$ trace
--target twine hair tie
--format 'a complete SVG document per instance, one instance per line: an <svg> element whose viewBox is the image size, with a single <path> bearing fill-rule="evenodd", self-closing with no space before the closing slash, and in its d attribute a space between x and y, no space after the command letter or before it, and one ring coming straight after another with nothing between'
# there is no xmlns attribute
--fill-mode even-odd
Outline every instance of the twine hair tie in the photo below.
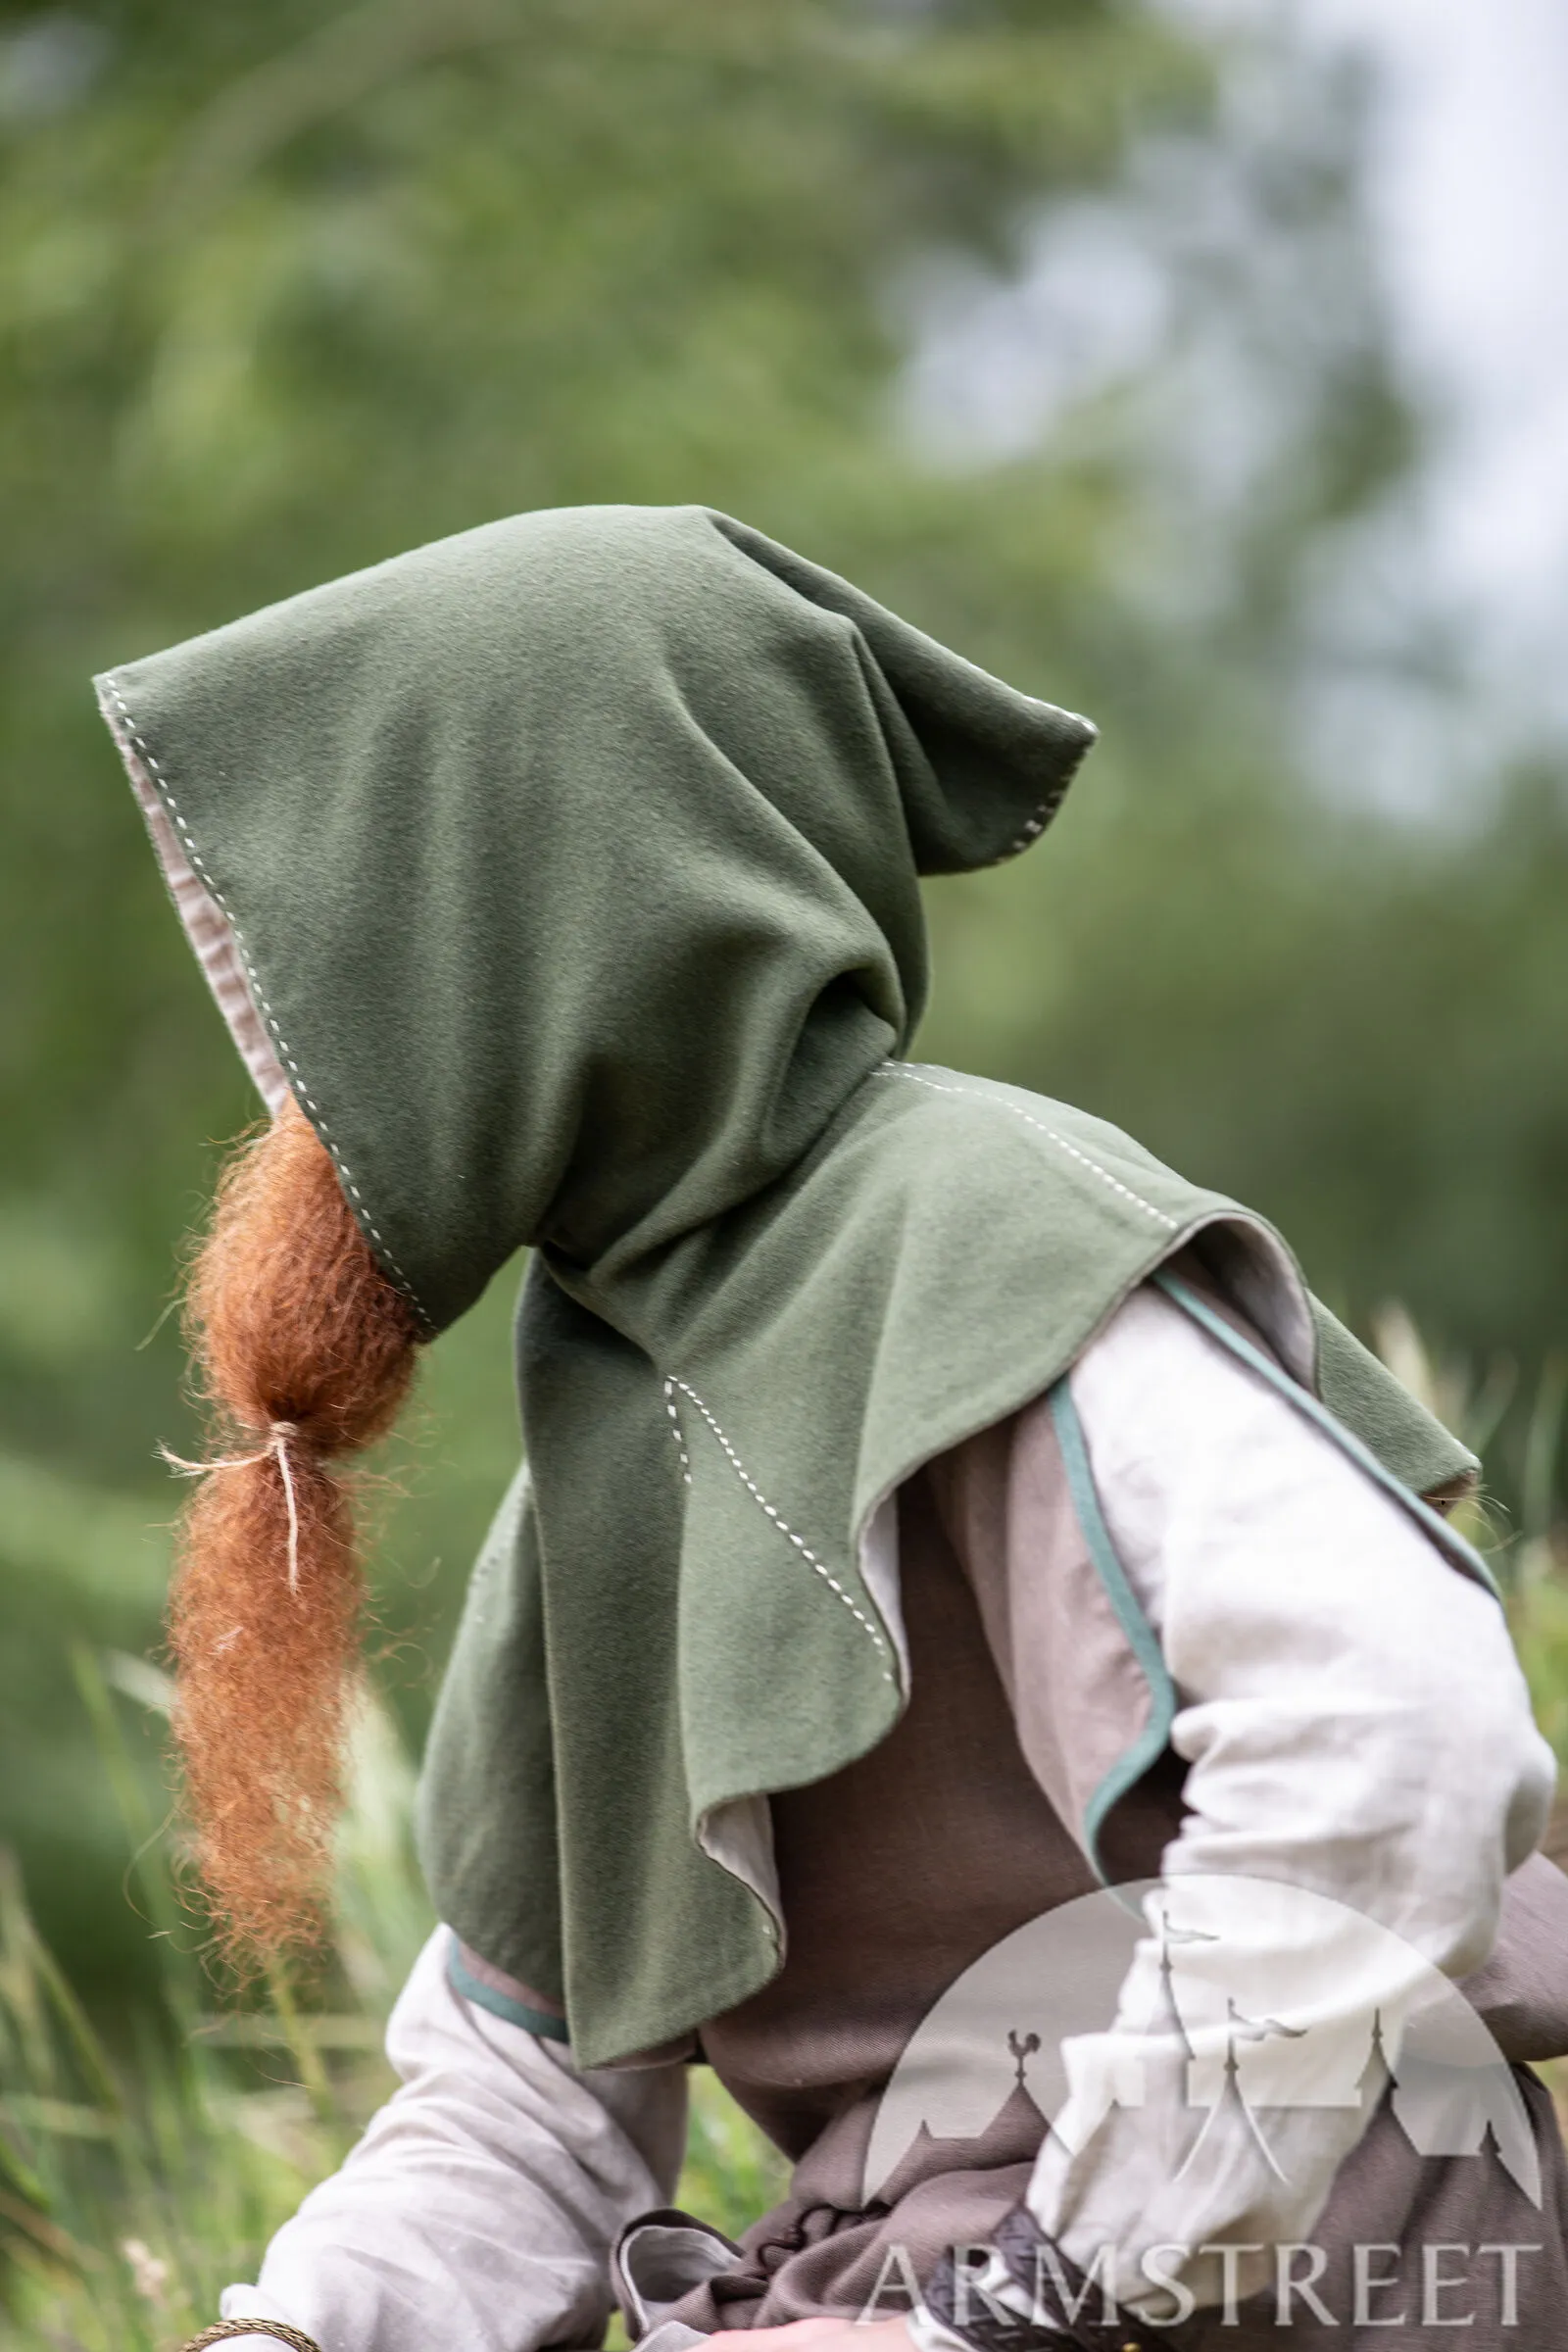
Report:
<svg viewBox="0 0 1568 2352"><path fill-rule="evenodd" d="M288 1583L291 1593L297 1597L299 1590L299 1519L296 1493L289 1453L289 1443L299 1439L298 1425L285 1419L270 1423L268 1444L252 1454L194 1461L179 1456L161 1444L158 1450L165 1463L182 1477L201 1477L209 1473L249 1468L274 1457L278 1464L284 1490L288 1520Z"/></svg>

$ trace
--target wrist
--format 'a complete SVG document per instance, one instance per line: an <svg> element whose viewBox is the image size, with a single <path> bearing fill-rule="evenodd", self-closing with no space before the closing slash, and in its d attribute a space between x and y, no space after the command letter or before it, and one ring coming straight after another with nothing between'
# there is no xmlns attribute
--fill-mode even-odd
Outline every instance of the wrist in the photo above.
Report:
<svg viewBox="0 0 1568 2352"><path fill-rule="evenodd" d="M278 2343L290 2347L290 2352L321 2352L321 2348L312 2336L288 2324L265 2318L247 2316L218 2321L186 2341L180 2352L208 2352L208 2348L221 2343L245 2345L247 2352L259 2352L266 2344Z"/></svg>

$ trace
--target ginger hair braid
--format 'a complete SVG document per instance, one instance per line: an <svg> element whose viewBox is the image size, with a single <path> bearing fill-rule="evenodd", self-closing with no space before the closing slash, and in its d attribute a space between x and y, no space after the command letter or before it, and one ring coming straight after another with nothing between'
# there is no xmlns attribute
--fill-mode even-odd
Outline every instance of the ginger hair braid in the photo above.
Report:
<svg viewBox="0 0 1568 2352"><path fill-rule="evenodd" d="M265 1135L237 1149L220 1178L211 1223L193 1262L186 1297L186 1337L208 1410L209 1463L177 1465L201 1476L178 1525L169 1628L176 1674L173 1729L196 1857L225 1957L243 1969L320 1940L330 1884L334 1828L341 1807L344 1746L357 1681L364 1587L350 1491L331 1465L389 1430L410 1389L420 1327L412 1304L379 1268L346 1201L327 1152L292 1102Z"/></svg>

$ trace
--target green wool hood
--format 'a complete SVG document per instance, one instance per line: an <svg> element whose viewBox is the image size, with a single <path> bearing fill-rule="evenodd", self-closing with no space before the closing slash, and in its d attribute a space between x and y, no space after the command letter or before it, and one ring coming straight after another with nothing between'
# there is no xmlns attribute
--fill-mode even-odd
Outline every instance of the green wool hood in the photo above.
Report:
<svg viewBox="0 0 1568 2352"><path fill-rule="evenodd" d="M182 915L242 1051L273 1105L290 1090L321 1135L372 1248L434 1333L456 1319L519 1247L534 1248L518 1317L518 1377L529 1476L509 1497L478 1569L433 1731L422 1798L425 1866L441 1912L481 1958L564 2007L584 2064L624 2056L672 2038L759 1987L778 1966L778 1924L768 1897L765 1793L828 1774L886 1735L905 1695L886 1500L916 1465L1051 1386L1131 1287L1198 1235L1251 1294L1277 1347L1399 1479L1430 1490L1471 1461L1306 1296L1285 1249L1259 1218L1180 1178L1099 1120L1016 1091L904 1061L928 986L918 876L996 862L1043 831L1094 733L1086 721L1004 686L811 564L711 511L605 508L527 514L459 536L289 601L98 681Z"/></svg>

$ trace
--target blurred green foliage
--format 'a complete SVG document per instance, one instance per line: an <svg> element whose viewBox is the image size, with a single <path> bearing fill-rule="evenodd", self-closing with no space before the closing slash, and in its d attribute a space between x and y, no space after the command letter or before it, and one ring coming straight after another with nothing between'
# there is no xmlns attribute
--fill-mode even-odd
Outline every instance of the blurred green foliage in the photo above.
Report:
<svg viewBox="0 0 1568 2352"><path fill-rule="evenodd" d="M432 1925L412 1846L413 1765L388 1716L374 1702L362 1713L354 1739L331 1945L308 2002L280 1976L243 2016L219 2013L180 1921L171 1841L151 1831L122 1743L135 1711L162 1713L168 1694L145 1665L78 1649L74 1661L105 1782L116 1791L136 1897L160 1931L153 2005L165 2032L144 2031L126 2049L106 2043L32 1920L14 1864L0 1858L0 2311L8 2352L161 2352L210 2323L224 2285L255 2278L264 2246L310 2187L340 2162L395 2081L379 2046L392 2003ZM735 2235L782 2194L786 2167L706 2069L695 2069L682 2200ZM117 1695L111 1677L136 1687Z"/></svg>
<svg viewBox="0 0 1568 2352"><path fill-rule="evenodd" d="M156 1438L190 1451L171 1300L176 1237L200 1210L220 1146L255 1108L171 912L87 685L88 673L409 545L526 506L584 500L706 500L804 548L1019 684L1094 714L1104 736L1049 842L1015 867L932 891L941 980L922 1051L1076 1099L1280 1219L1321 1289L1358 1319L1397 1294L1446 1352L1530 1366L1563 1330L1568 1091L1555 1024L1568 980L1568 830L1553 778L1505 777L1485 823L1395 827L1304 782L1298 746L1314 650L1313 587L1414 463L1420 439L1394 387L1363 230L1357 93L1300 63L1285 73L1286 112L1260 138L1237 128L1235 59L1133 0L370 0L329 14L297 0L86 0L77 11L0 11L0 1838L17 1846L42 1926L95 2004L154 1989L145 1926L121 1896L122 1852L68 1665L72 1638L138 1654L154 1644L172 1496L150 1460ZM1131 378L1086 392L1037 449L993 464L942 462L899 424L901 367L931 287L1010 270L1040 208L1127 199L1153 157L1189 181L1216 172L1240 222L1230 241L1165 245L1169 328ZM408 1494L389 1514L378 1573L387 1689L416 1735L470 1554L514 1455L502 1284L429 1365L423 1421L392 1457ZM1252 387L1250 412L1202 370L1217 338ZM1524 1472L1505 1420L1496 1475L1514 1493ZM136 1765L155 1811L164 1803L152 1738Z"/></svg>

